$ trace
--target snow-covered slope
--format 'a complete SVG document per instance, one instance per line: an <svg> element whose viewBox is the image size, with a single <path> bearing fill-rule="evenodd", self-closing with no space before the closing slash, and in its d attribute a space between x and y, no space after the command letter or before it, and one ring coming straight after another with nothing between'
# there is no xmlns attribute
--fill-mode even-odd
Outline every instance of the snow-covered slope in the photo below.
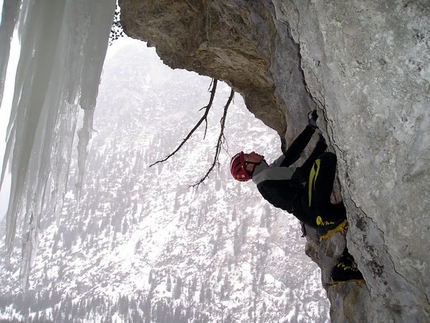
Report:
<svg viewBox="0 0 430 323"><path fill-rule="evenodd" d="M7 266L2 253L0 289L0 318L32 321L82 322L328 322L328 302L321 286L319 269L304 253L304 243L298 223L293 216L271 207L259 195L252 183L238 183L229 176L228 166L231 156L242 149L260 151L271 161L280 153L280 143L277 135L248 113L240 97L236 95L227 117L224 148L220 156L220 165L204 183L195 188L189 187L200 179L211 165L220 126L219 121L230 90L224 83L219 85L205 137L204 125L178 153L166 162L149 167L153 163L171 153L182 141L204 112L199 109L208 104L211 79L184 71L173 70L163 65L152 49L137 41L119 39L109 48L100 87L84 178L80 179L76 153L73 157L68 189L60 217L56 218L54 212L42 215L39 248L30 277L30 288L26 294L21 294L19 276L20 251L16 248ZM83 186L78 195L76 186Z"/></svg>

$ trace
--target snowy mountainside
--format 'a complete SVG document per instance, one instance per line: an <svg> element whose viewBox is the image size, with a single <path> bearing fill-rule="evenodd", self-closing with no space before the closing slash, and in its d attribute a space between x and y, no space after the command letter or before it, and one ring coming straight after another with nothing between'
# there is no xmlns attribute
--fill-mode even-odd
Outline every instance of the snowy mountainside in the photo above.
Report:
<svg viewBox="0 0 430 323"><path fill-rule="evenodd" d="M19 269L20 254L16 247L8 265L2 253L1 274L0 319L21 321L96 322L328 322L328 302L321 284L319 269L304 253L304 244L299 225L294 217L272 207L260 197L253 183L238 183L231 178L228 167L231 156L242 149L263 152L270 162L280 153L280 143L277 135L248 113L238 93L228 113L225 133L226 141L220 159L220 165L204 183L194 188L189 187L200 179L211 165L220 126L219 121L230 90L225 84L219 84L214 105L209 117L205 136L204 124L175 156L163 163L148 166L172 152L204 113L200 109L208 103L210 79L186 71L172 70L162 64L153 50L136 41L119 38L109 50L103 73L94 120L92 137L81 194L76 191L78 172L76 162L72 162L68 191L60 218L57 222L54 213L45 215L40 224L39 248L30 277L30 291L24 295L20 294Z"/></svg>

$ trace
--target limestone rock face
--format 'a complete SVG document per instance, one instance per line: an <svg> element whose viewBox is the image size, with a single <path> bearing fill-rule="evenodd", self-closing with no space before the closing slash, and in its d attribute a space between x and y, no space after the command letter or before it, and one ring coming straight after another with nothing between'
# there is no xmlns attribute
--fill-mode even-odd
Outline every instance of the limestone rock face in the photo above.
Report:
<svg viewBox="0 0 430 323"><path fill-rule="evenodd" d="M314 103L304 86L303 73L300 68L299 47L288 35L288 24L274 20L272 11L257 2L239 1L223 1L219 2L205 1L121 1L122 21L129 36L144 40L151 46L155 46L158 54L166 64L173 68L182 68L225 81L244 97L248 108L260 119L275 130L284 138L288 124L301 120L307 111L314 108ZM298 112L286 114L289 110Z"/></svg>
<svg viewBox="0 0 430 323"><path fill-rule="evenodd" d="M182 68L225 81L244 97L249 110L269 126L276 130L285 144L304 126L307 112L317 107L321 117L319 122L338 157L339 192L347 205L349 225L347 244L367 282L360 285L353 283L328 287L333 322L430 322L430 316L430 188L430 96L430 4L428 0L369 1L310 1L288 0L257 1L201 0L165 1L120 0L123 27L128 35L145 41L154 46L165 63L173 68ZM313 240L311 233L307 245L307 252L322 268L323 282L327 282L333 265L346 243L340 235L322 243Z"/></svg>

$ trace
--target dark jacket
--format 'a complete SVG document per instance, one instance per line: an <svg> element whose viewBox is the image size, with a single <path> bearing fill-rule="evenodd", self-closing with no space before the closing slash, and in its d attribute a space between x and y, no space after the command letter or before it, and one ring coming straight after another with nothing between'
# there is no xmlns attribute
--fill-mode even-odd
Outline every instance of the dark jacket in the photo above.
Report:
<svg viewBox="0 0 430 323"><path fill-rule="evenodd" d="M257 165L254 171L252 179L262 196L270 203L275 206L295 215L301 220L303 220L298 216L303 210L294 210L294 205L300 205L296 202L305 194L305 187L311 167L314 162L317 158L327 147L324 142L318 142L314 150L305 162L301 167L289 167L298 160L301 154L306 147L315 131L316 130L308 125L297 138L293 142L287 150L270 165L264 160L261 164Z"/></svg>

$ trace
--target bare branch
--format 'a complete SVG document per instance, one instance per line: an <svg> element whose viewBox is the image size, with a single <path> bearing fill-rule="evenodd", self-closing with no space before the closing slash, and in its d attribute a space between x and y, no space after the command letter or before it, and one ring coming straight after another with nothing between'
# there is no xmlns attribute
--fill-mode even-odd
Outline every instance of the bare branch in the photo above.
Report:
<svg viewBox="0 0 430 323"><path fill-rule="evenodd" d="M210 110L213 105L213 101L215 96L217 84L218 80L214 79L212 82L212 86L210 99L208 104L200 109L201 110L205 109L205 112L201 118L188 134L183 140L179 146L171 153L166 157L163 159L151 164L149 167L151 167L159 163L165 162L167 160L178 152L182 147L190 138L193 134L200 126L205 120L206 124L204 135L204 139L205 138L207 129L207 120L208 114Z"/></svg>
<svg viewBox="0 0 430 323"><path fill-rule="evenodd" d="M223 116L222 117L220 121L221 126L220 128L220 132L217 143L214 157L213 162L211 166L208 170L206 174L196 183L191 186L193 187L197 186L199 185L206 180L209 175L218 163L218 159L222 145L222 142L224 138L224 132L227 113L229 107L233 99L234 95L234 91L232 88L230 95L224 108Z"/></svg>

